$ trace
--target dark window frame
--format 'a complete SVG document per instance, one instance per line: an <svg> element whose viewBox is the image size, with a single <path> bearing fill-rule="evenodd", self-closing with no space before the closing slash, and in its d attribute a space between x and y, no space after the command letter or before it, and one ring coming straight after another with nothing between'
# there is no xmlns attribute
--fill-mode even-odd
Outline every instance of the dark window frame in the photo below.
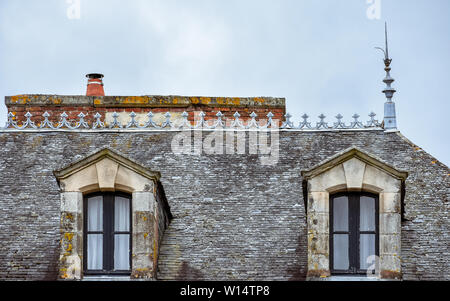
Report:
<svg viewBox="0 0 450 301"><path fill-rule="evenodd" d="M368 270L360 268L360 240L361 234L375 234L375 255L379 257L379 196L376 194L365 192L340 192L342 193L331 194L329 200L329 246L330 272L334 275L345 275L352 274L357 275L362 274L366 274ZM349 251L348 249L349 259L349 270L334 270L334 234L349 234ZM375 199L375 231L360 231L360 198L363 196L371 197ZM333 217L334 205L334 199L343 196L348 196L348 231L334 231L334 221Z"/></svg>
<svg viewBox="0 0 450 301"><path fill-rule="evenodd" d="M120 192L107 192L103 193L97 192L91 194L85 195L83 199L83 269L84 275L131 275L131 271L132 263L131 259L132 249L132 195ZM103 234L103 270L87 270L87 252L88 248L87 243L88 243L87 236L89 234ZM114 271L114 239L116 234L129 234L129 270L122 270ZM97 196L103 196L103 231L88 231L87 225L88 221L88 210L87 205L88 199ZM114 212L115 197L118 196L129 199L129 209L130 219L129 231L114 231L114 218L115 210Z"/></svg>

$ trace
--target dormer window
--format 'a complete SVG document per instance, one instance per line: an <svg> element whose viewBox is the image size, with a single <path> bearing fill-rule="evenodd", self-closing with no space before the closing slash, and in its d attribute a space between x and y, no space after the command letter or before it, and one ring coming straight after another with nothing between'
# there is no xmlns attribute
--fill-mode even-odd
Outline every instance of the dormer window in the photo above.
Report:
<svg viewBox="0 0 450 301"><path fill-rule="evenodd" d="M353 274L355 279L364 274L373 277L387 279L401 279L401 224L403 189L408 173L404 171L400 171L377 158L356 148L352 147L337 154L309 169L302 172L303 179L304 197L306 202L308 234L308 270L307 275L308 279L334 277L343 279L338 274Z"/></svg>
<svg viewBox="0 0 450 301"><path fill-rule="evenodd" d="M373 267L374 258L379 255L378 248L378 196L366 193L340 193L330 196L330 262L331 274L367 274L367 270Z"/></svg>
<svg viewBox="0 0 450 301"><path fill-rule="evenodd" d="M130 274L131 260L131 196L126 194L118 193L98 193L84 197L84 204L85 212L84 227L85 231L84 235L85 253L83 262L85 274Z"/></svg>
<svg viewBox="0 0 450 301"><path fill-rule="evenodd" d="M160 243L164 232L172 217L160 178L159 172L152 171L108 149L103 149L54 173L61 188L61 241L59 272L60 279L79 280L89 275L102 275L101 278L156 279ZM98 276L86 277L92 279ZM115 275L128 275L118 277Z"/></svg>

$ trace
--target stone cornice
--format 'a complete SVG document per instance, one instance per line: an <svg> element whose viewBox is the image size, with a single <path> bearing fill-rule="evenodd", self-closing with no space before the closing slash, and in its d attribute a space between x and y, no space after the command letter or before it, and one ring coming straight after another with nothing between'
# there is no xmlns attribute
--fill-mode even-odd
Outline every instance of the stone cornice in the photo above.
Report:
<svg viewBox="0 0 450 301"><path fill-rule="evenodd" d="M46 95L30 94L25 95L5 96L5 103L7 107L16 106L81 106L104 107L140 107L144 108L167 107L182 107L197 106L220 107L258 107L281 108L285 108L285 98L263 97L214 97L192 96L159 96L155 95L135 96L105 96L101 97L91 96Z"/></svg>

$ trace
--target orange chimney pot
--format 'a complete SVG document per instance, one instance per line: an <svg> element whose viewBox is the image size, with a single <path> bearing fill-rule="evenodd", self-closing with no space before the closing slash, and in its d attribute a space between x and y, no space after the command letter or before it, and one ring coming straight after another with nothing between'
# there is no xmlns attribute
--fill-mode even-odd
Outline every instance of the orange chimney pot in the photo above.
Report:
<svg viewBox="0 0 450 301"><path fill-rule="evenodd" d="M88 79L86 96L105 96L104 87L102 79L104 76L103 74L95 73L91 73L86 75Z"/></svg>

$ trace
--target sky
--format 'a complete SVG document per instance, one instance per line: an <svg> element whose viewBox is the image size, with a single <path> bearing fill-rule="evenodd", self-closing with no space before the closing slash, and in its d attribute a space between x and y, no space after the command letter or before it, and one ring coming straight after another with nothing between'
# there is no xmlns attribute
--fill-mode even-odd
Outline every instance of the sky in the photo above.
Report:
<svg viewBox="0 0 450 301"><path fill-rule="evenodd" d="M323 113L330 125L338 113L342 114L346 123L351 123L353 113L358 113L363 121L369 120L368 114L373 110L382 121L385 98L382 93L384 73L383 53L373 47L384 47L384 23L388 23L389 53L393 61L391 75L395 80L393 86L397 91L393 99L396 103L398 128L403 135L445 164L450 167L450 139L449 129L450 97L448 91L450 84L450 1L445 0L151 0L0 0L0 97L22 94L84 95L86 91L86 73L103 73L106 95L168 95L246 97L267 96L286 98L287 109L297 124L305 112L313 123L319 120L317 116ZM0 101L0 125L5 125L7 112L3 101Z"/></svg>

